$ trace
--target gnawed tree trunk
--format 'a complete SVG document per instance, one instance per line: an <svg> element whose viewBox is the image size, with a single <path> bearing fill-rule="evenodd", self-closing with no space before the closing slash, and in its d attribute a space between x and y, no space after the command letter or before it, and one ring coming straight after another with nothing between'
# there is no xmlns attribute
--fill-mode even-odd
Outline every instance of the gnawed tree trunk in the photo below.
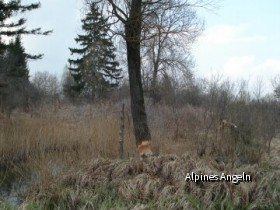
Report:
<svg viewBox="0 0 280 210"><path fill-rule="evenodd" d="M141 64L140 49L141 27L142 20L141 13L141 7L142 1L138 0L132 0L131 4L130 15L125 23L125 36L127 47L127 54L129 77L132 115L134 127L134 132L136 140L136 144L139 152L141 156L144 156L152 154L151 149L151 143L150 145L151 138L150 131L147 122L146 112L145 108L143 90L141 76Z"/></svg>

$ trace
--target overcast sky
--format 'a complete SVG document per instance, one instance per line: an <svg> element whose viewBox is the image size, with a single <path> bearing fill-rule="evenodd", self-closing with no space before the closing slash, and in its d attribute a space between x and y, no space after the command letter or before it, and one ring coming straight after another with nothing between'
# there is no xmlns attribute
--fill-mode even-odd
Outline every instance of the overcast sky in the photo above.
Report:
<svg viewBox="0 0 280 210"><path fill-rule="evenodd" d="M252 85L258 78L262 78L269 89L270 81L276 74L280 74L280 0L220 0L219 7L214 13L207 11L200 11L199 14L205 21L205 31L193 47L193 52L196 63L195 71L196 75L209 78L214 74L220 74L225 78L229 78L233 80L242 79L249 80ZM63 68L65 66L70 55L68 47L74 46L74 39L79 31L80 25L80 10L82 6L82 0L41 0L41 8L28 13L27 17L28 19L27 26L31 28L34 27L41 27L46 30L52 29L54 33L46 37L30 36L24 38L24 42L27 52L32 53L43 53L44 57L42 60L30 63L30 72L32 76L35 71L48 71L59 76L62 74ZM23 3L37 2L31 0L22 0Z"/></svg>

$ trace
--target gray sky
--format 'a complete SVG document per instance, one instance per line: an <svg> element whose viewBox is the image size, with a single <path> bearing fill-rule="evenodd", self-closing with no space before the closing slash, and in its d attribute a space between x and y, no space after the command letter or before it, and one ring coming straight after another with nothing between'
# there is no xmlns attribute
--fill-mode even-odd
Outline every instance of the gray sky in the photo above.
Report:
<svg viewBox="0 0 280 210"><path fill-rule="evenodd" d="M205 18L206 24L206 29L193 48L195 58L197 62L196 70L197 74L209 78L214 74L219 74L231 80L237 80L244 79L249 81L249 86L254 87L256 82L261 79L266 87L267 91L271 90L271 81L275 76L280 74L280 1L278 0L223 0L221 6L216 15L212 13L202 14Z"/></svg>
<svg viewBox="0 0 280 210"><path fill-rule="evenodd" d="M33 75L37 71L48 71L58 76L62 74L63 69L70 55L69 47L73 47L75 44L74 39L79 31L80 25L80 10L82 6L81 0L69 0L65 1L57 0L41 0L41 8L37 10L27 13L27 24L28 28L42 27L43 30L53 30L52 34L48 36L24 36L24 44L27 52L36 54L39 53L45 54L42 60L30 62L30 74ZM31 3L37 1L31 0L23 0L22 3Z"/></svg>
<svg viewBox="0 0 280 210"><path fill-rule="evenodd" d="M214 13L204 11L200 11L201 17L205 19L206 25L206 30L193 47L193 51L196 64L195 71L197 75L209 78L214 74L219 74L226 78L233 80L244 79L248 80L252 85L261 77L269 89L270 85L270 81L276 74L280 74L280 0L222 0L219 5L219 9ZM57 0L41 0L42 8L27 14L28 21L27 26L31 28L36 27L41 27L46 30L54 30L53 34L47 37L29 36L24 38L24 42L27 52L32 53L44 53L44 59L30 63L30 72L32 76L35 71L48 71L59 76L62 74L63 67L67 64L67 60L70 55L68 48L75 46L74 39L79 31L81 14L82 0L69 0L65 1ZM34 2L33 0L23 0L22 3L29 3Z"/></svg>

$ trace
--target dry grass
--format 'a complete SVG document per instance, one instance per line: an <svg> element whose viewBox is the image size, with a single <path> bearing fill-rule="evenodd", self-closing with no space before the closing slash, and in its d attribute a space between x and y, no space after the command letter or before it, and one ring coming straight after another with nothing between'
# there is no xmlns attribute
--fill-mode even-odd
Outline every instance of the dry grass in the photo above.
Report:
<svg viewBox="0 0 280 210"><path fill-rule="evenodd" d="M118 158L118 153L119 123L120 106L116 105L111 106L107 105L101 105L97 107L90 106L76 107L65 107L56 113L51 112L47 109L43 110L33 118L31 115L17 112L13 113L11 119L1 119L0 136L0 142L1 146L0 151L2 161L9 160L19 161L28 158L40 157L42 158L51 153L61 154L63 158L68 154L76 159L76 155L80 159L90 159L95 157L112 158ZM179 154L183 154L188 150L192 149L195 142L191 141L196 131L194 126L191 127L191 123L200 124L192 121L198 117L192 118L189 114L187 109L176 115L186 116L186 119L178 119L181 121L174 125L174 113L164 106L160 109L151 107L149 114L150 125L152 132L154 148L157 152L167 154L172 153ZM125 132L125 148L126 154L135 155L135 147L132 123L128 104L126 107Z"/></svg>
<svg viewBox="0 0 280 210"><path fill-rule="evenodd" d="M89 206L88 205L100 191L109 190L112 196L125 205L126 209L131 209L140 204L144 205L145 209L218 209L222 208L265 209L276 209L280 201L279 186L279 172L264 171L256 165L244 166L237 168L233 168L229 165L220 165L214 162L187 154L183 156L167 155L152 158L146 161L142 161L138 159L118 160L97 159L82 165L78 171L70 170L67 175L47 186L38 188L29 195L29 199L36 203L39 203L42 208L50 205L50 198L56 207L62 206L66 209L97 209L109 199L100 197L99 204L97 200ZM198 174L202 173L207 174L220 174L223 172L229 174L241 174L245 172L253 177L253 183L240 183L238 186L228 182L204 183L201 182L197 184L189 181L185 181L185 175L192 171ZM87 194L86 200L80 199ZM68 193L72 194L69 198Z"/></svg>
<svg viewBox="0 0 280 210"><path fill-rule="evenodd" d="M279 156L280 152L279 139L272 140L272 150L270 156L257 153L253 150L253 159L257 158L256 164L245 165L237 159L235 153L227 153L227 156L215 156L215 135L214 130L206 131L208 123L201 110L186 106L176 110L166 106L148 106L147 110L149 122L152 132L154 150L162 155L143 163L137 157L124 160L117 160L118 150L120 104L102 104L93 106L66 106L54 111L47 107L35 116L18 112L13 113L11 119L0 118L0 184L4 187L4 183L10 188L21 179L19 184L29 186L21 192L25 199L20 209L38 209L44 208L49 209L75 209L79 208L90 209L126 208L133 209L185 209L245 207L249 209L264 208L273 208L279 200ZM186 173L191 171L208 174L232 173L236 174L244 171L253 176L254 182L250 184L244 183L237 185L226 183L202 183L198 185L184 180ZM131 117L128 104L126 104L125 135L125 148L126 156L132 157L135 152L135 147ZM208 149L203 157L197 155L203 146ZM229 149L230 140L226 140L224 148ZM0 198L0 208L3 203Z"/></svg>
<svg viewBox="0 0 280 210"><path fill-rule="evenodd" d="M1 153L2 157L7 158L19 156L22 158L24 156L43 156L48 153L59 152L63 155L63 153L71 152L72 155L82 150L83 154L95 157L102 155L106 157L116 157L116 151L115 153L113 142L117 139L118 133L118 123L114 114L91 118L78 120L72 123L72 119L62 119L55 116L51 116L44 118L32 118L26 115L25 118L13 116L14 119L3 121L0 130L2 148L1 149Z"/></svg>

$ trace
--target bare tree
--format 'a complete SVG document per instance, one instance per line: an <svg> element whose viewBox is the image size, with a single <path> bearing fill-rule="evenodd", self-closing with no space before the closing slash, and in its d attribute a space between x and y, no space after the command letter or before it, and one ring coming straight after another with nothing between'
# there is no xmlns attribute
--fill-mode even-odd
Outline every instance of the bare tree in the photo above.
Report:
<svg viewBox="0 0 280 210"><path fill-rule="evenodd" d="M277 75L272 81L272 85L274 89L274 93L276 97L276 98L280 99L280 75Z"/></svg>
<svg viewBox="0 0 280 210"><path fill-rule="evenodd" d="M258 102L261 98L263 93L264 87L264 83L261 77L257 78L257 80L254 86L254 88L253 93L257 101L258 99Z"/></svg>
<svg viewBox="0 0 280 210"><path fill-rule="evenodd" d="M40 95L45 102L48 102L46 101L47 99L49 100L50 98L52 103L56 100L58 99L60 92L60 85L58 79L55 75L50 74L50 73L46 71L44 72L36 72L33 78L32 77L32 82L35 87L39 92Z"/></svg>
<svg viewBox="0 0 280 210"><path fill-rule="evenodd" d="M203 23L198 18L194 9L185 3L177 7L175 1L165 7L160 7L155 13L148 17L144 23L144 36L148 38L142 42L143 56L143 63L146 70L151 73L151 94L152 98L156 99L156 88L158 81L158 77L161 72L165 75L170 71L173 70L176 76L179 72L181 72L188 77L192 76L190 69L193 67L193 63L189 48L190 46L195 40L203 29Z"/></svg>
<svg viewBox="0 0 280 210"><path fill-rule="evenodd" d="M141 43L145 40L152 39L158 32L151 33L156 25L149 24L152 17L156 16L159 9L165 10L170 12L177 8L189 6L189 7L194 6L187 0L127 0L123 1L115 0L104 1L98 1L108 8L103 11L108 11L112 18L112 20L119 24L113 32L114 34L121 35L124 39L126 43L128 68L131 100L131 108L134 127L134 131L138 152L143 156L151 154L151 134L147 123L147 119L144 101L141 70L141 55L140 51L141 47ZM211 1L198 0L196 6L204 6ZM166 34L163 30L162 35Z"/></svg>

